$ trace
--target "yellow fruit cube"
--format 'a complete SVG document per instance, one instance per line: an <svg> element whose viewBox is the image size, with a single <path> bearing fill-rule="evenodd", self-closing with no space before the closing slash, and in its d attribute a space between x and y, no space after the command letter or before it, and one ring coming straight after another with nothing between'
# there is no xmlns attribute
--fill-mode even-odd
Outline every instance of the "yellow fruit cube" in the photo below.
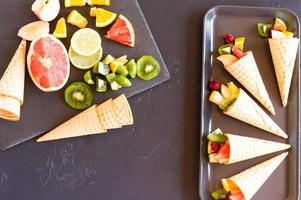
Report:
<svg viewBox="0 0 301 200"><path fill-rule="evenodd" d="M216 104L216 105L220 105L224 100L224 97L220 94L221 93L217 91L213 91L210 96L209 99L209 101Z"/></svg>
<svg viewBox="0 0 301 200"><path fill-rule="evenodd" d="M116 61L118 61L122 63L122 65L125 65L128 61L127 59L127 55L123 55L125 56L122 56L116 59Z"/></svg>
<svg viewBox="0 0 301 200"><path fill-rule="evenodd" d="M55 31L53 33L54 36L58 38L67 38L67 32L66 21L64 17L63 17L59 19L56 25Z"/></svg>
<svg viewBox="0 0 301 200"><path fill-rule="evenodd" d="M97 9L96 7L91 7L90 12L90 16L92 17L96 17L96 13Z"/></svg>
<svg viewBox="0 0 301 200"><path fill-rule="evenodd" d="M80 7L85 6L86 1L84 0L65 0L65 6L66 8L76 6Z"/></svg>
<svg viewBox="0 0 301 200"><path fill-rule="evenodd" d="M81 15L78 11L74 10L72 10L69 15L67 19L67 22L80 28L83 28L87 26L88 22L86 18Z"/></svg>
<svg viewBox="0 0 301 200"><path fill-rule="evenodd" d="M110 63L110 68L113 74L114 73L115 73L117 69L120 65L121 65L123 64L119 61L115 61L117 60L113 61Z"/></svg>
<svg viewBox="0 0 301 200"><path fill-rule="evenodd" d="M87 1L88 5L94 6L92 5L96 5L109 6L110 6L110 0L89 0Z"/></svg>
<svg viewBox="0 0 301 200"><path fill-rule="evenodd" d="M238 37L240 38L236 38L235 41L235 46L237 46L242 52L244 49L244 47L245 37Z"/></svg>

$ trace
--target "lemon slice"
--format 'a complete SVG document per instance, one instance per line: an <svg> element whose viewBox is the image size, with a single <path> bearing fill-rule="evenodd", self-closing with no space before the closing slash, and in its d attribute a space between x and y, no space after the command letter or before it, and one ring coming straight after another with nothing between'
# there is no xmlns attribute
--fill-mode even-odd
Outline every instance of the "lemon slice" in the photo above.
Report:
<svg viewBox="0 0 301 200"><path fill-rule="evenodd" d="M94 5L97 5L110 6L110 0L87 0L88 5L92 5L90 6Z"/></svg>
<svg viewBox="0 0 301 200"><path fill-rule="evenodd" d="M87 26L88 22L86 18L81 15L78 11L74 10L72 10L69 15L67 19L67 22L80 28L85 28Z"/></svg>
<svg viewBox="0 0 301 200"><path fill-rule="evenodd" d="M96 27L105 27L112 23L116 18L117 16L117 14L106 10L101 8L97 8L96 13Z"/></svg>
<svg viewBox="0 0 301 200"><path fill-rule="evenodd" d="M78 54L84 56L90 56L96 53L101 45L101 38L99 34L99 33L92 29L88 28L83 28L85 29L81 29L74 33L71 39L71 46L74 51Z"/></svg>
<svg viewBox="0 0 301 200"><path fill-rule="evenodd" d="M67 38L67 32L66 21L64 17L63 17L59 19L56 25L55 31L53 33L54 36L58 38Z"/></svg>
<svg viewBox="0 0 301 200"><path fill-rule="evenodd" d="M100 47L96 53L90 56L82 56L78 54L70 47L69 50L69 57L71 62L76 68L83 69L89 69L91 68L97 63L101 60L103 52L102 47Z"/></svg>
<svg viewBox="0 0 301 200"><path fill-rule="evenodd" d="M65 0L65 6L66 8L74 6L79 6L80 7L85 6L86 2L85 0Z"/></svg>

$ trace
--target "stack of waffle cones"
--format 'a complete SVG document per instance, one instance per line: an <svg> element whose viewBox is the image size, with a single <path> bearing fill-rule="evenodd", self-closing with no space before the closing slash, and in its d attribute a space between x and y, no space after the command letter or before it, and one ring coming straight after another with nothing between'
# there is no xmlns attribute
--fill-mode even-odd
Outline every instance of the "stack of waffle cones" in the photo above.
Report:
<svg viewBox="0 0 301 200"><path fill-rule="evenodd" d="M2 77L0 81L0 118L12 121L18 121L20 118L20 111L22 104L23 106L24 94L25 70L25 63L26 45L26 41L22 40L10 63L7 68Z"/></svg>
<svg viewBox="0 0 301 200"><path fill-rule="evenodd" d="M280 143L259 139L255 138L236 135L230 134L224 134L227 136L230 148L230 156L228 162L225 164L231 164L239 162L257 157L280 151L282 151L290 148L291 146L287 144Z"/></svg>
<svg viewBox="0 0 301 200"><path fill-rule="evenodd" d="M279 89L282 103L284 107L286 107L288 102L288 98L290 89L291 82L295 64L296 57L298 49L299 43L299 39L297 38L280 38L278 39L272 38L269 39L269 44L272 57L274 65L276 75Z"/></svg>
<svg viewBox="0 0 301 200"><path fill-rule="evenodd" d="M36 141L40 142L61 139L89 135L105 133L110 129L122 128L122 126L131 125L133 124L133 118L130 106L124 94L115 99L110 99L102 104L97 106L95 105L86 110L67 121L48 133L41 137Z"/></svg>

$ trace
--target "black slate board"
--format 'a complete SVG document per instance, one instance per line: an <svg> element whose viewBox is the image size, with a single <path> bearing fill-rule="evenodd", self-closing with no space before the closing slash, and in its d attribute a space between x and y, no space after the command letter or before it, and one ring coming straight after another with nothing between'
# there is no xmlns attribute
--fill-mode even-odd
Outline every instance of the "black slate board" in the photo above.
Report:
<svg viewBox="0 0 301 200"><path fill-rule="evenodd" d="M71 10L76 9L89 20L88 26L99 31L102 37L102 44L104 51L104 55L109 53L118 56L126 54L129 58L133 58L137 59L141 56L146 54L155 56L159 61L161 65L161 75L151 81L146 82L136 78L133 82L133 86L116 92L110 91L104 94L94 94L94 103L98 104L109 98L115 97L124 92L128 98L153 87L169 79L170 76L163 59L145 19L137 1L138 0L132 0L112 1L111 7L104 8L125 16L131 21L134 27L136 35L136 44L135 48L130 48L108 40L103 37L108 28L100 29L95 27L95 19L89 17L90 6L66 8L63 5L63 0L61 0L61 10L59 16L51 23L51 32L53 32L57 20L62 16L67 17ZM64 89L57 92L45 93L39 90L33 83L27 73L25 83L25 94L24 105L21 112L21 120L18 122L9 122L4 120L0 120L0 149L4 150L44 133L50 130L75 115L80 112L68 107L64 102L63 93ZM6 27L1 29L0 34L0 56L1 60L0 69L0 74L3 74L21 39L16 36L18 29L22 26L37 19L31 11L31 7L32 1L23 2L19 6L13 1L3 1L0 10L0 27ZM75 81L81 81L84 72L71 66L71 74L68 82L66 86ZM68 25L68 38L62 40L68 50L71 36L78 28ZM13 8L13 13L5 10ZM6 14L11 13L11 15Z"/></svg>

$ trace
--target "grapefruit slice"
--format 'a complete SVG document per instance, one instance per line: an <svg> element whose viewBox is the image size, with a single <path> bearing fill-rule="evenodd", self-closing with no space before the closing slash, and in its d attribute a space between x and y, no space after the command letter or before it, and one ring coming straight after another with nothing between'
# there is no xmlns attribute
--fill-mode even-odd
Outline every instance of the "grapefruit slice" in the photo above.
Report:
<svg viewBox="0 0 301 200"><path fill-rule="evenodd" d="M132 47L134 47L135 43L135 35L134 30L132 25L128 19L122 15L121 16L120 14L115 23L107 33L105 37L110 40L112 40L125 45Z"/></svg>
<svg viewBox="0 0 301 200"><path fill-rule="evenodd" d="M69 61L68 54L64 46L58 39L53 36L48 34L35 39L31 44L29 50L27 58L27 64L29 73L31 78L36 86L41 90L47 92L56 91L62 88L66 83L69 77L70 71L70 65Z"/></svg>

